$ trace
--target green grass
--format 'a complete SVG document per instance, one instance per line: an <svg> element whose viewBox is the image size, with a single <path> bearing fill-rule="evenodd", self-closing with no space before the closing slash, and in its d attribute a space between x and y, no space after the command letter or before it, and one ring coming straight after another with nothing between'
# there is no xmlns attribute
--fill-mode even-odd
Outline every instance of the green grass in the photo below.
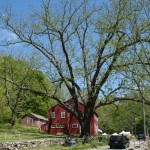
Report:
<svg viewBox="0 0 150 150"><path fill-rule="evenodd" d="M106 145L106 143L102 142L89 142L91 143L81 144L81 143L76 145L76 146L71 147L67 147L59 145L55 145L47 147L39 147L33 148L31 149L33 150L54 150L58 149L65 150L85 150L93 148L97 148L101 146ZM28 149L28 150L32 150L30 149Z"/></svg>
<svg viewBox="0 0 150 150"><path fill-rule="evenodd" d="M16 124L15 128L13 129L11 129L11 125L9 124L0 124L0 142L13 142L26 141L33 140L50 139L63 139L68 135L48 135L43 133L38 129L40 128L34 127L30 127L19 124ZM88 143L83 144L79 143L75 145L77 146L71 147L67 147L59 145L54 145L47 147L41 147L39 146L35 148L29 149L27 150L54 150L58 149L65 150L84 150L92 148L94 148L107 144L104 142L90 142ZM78 137L78 135L77 135L73 136L71 137L74 138Z"/></svg>
<svg viewBox="0 0 150 150"><path fill-rule="evenodd" d="M34 127L25 126L21 124L16 124L14 128L15 129L11 129L11 124L7 123L8 124L0 124L0 132L10 131L11 132L29 132L40 133L42 132L38 129L40 128Z"/></svg>
<svg viewBox="0 0 150 150"><path fill-rule="evenodd" d="M24 141L30 140L45 139L50 138L57 139L64 138L65 134L64 136L54 135L48 135L41 132L39 128L35 127L31 127L22 125L20 124L16 124L15 128L13 129L11 129L11 125L9 124L0 124L0 142L7 142Z"/></svg>

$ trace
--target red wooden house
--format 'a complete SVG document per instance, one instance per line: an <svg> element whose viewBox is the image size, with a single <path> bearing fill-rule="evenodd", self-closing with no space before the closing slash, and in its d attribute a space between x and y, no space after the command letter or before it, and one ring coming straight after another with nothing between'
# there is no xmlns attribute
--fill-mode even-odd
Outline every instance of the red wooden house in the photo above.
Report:
<svg viewBox="0 0 150 150"><path fill-rule="evenodd" d="M76 117L70 113L68 111L58 104L49 109L48 114L48 122L44 125L41 126L41 130L45 132L43 133L56 134L80 134L81 131L80 124ZM98 132L98 117L96 113L95 113L92 118L91 120L90 129L90 134L97 134ZM67 101L68 105L73 105L74 103L75 102L71 99ZM80 106L81 110L84 110L84 105L80 103Z"/></svg>
<svg viewBox="0 0 150 150"><path fill-rule="evenodd" d="M47 123L48 121L48 119L40 115L39 115L32 113L28 113L30 114L25 114L22 118L21 122L23 125L32 126L36 126L40 128L41 128L42 125Z"/></svg>

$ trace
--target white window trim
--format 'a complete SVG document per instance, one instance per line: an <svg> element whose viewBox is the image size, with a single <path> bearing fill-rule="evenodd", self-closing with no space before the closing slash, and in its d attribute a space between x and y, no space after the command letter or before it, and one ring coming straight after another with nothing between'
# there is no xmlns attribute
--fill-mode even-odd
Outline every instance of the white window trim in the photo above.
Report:
<svg viewBox="0 0 150 150"><path fill-rule="evenodd" d="M55 128L56 127L55 124L51 124L51 128ZM53 125L54 125L54 126L53 127Z"/></svg>
<svg viewBox="0 0 150 150"><path fill-rule="evenodd" d="M60 124L61 123L56 123L56 128L60 128ZM57 126L58 124L59 126L59 127Z"/></svg>
<svg viewBox="0 0 150 150"><path fill-rule="evenodd" d="M65 118L66 114L65 112L61 112L61 118Z"/></svg>
<svg viewBox="0 0 150 150"><path fill-rule="evenodd" d="M51 118L55 118L56 114L55 116L55 112L51 112Z"/></svg>
<svg viewBox="0 0 150 150"><path fill-rule="evenodd" d="M78 128L78 124L72 124L72 129L73 128ZM77 127L73 127L75 125Z"/></svg>

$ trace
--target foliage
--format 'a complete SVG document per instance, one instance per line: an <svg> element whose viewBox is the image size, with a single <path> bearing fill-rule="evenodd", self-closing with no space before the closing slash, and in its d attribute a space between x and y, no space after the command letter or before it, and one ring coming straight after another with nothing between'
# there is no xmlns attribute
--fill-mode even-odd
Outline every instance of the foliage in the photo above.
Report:
<svg viewBox="0 0 150 150"><path fill-rule="evenodd" d="M97 110L97 112L99 116L99 128L104 131L102 132L111 133L109 134L114 133L116 132L119 133L123 131L130 131L131 133L136 135L143 132L143 112L142 108L143 108L142 104L139 103L126 101L127 102L116 104L117 105L106 106L102 108ZM147 106L145 107L146 113L146 122L147 128L149 128L149 124L148 122L150 121L149 110L149 106Z"/></svg>
<svg viewBox="0 0 150 150"><path fill-rule="evenodd" d="M1 86L0 88L0 107L1 105L0 114L0 124L7 122L9 122L11 114L10 109L7 104L6 98L4 92L4 90Z"/></svg>
<svg viewBox="0 0 150 150"><path fill-rule="evenodd" d="M1 60L0 75L1 88L3 89L3 94L5 98L6 99L2 99L4 103L3 104L3 105L8 104L7 108L11 110L11 114L10 119L11 117L11 123L14 119L14 122L17 115L18 116L20 120L23 115L28 112L31 112L39 114L44 116L47 117L47 112L50 106L53 102L47 97L35 95L36 94L29 92L31 91L23 90L19 86L23 87L34 88L38 90L38 91L42 91L49 90L49 94L52 91L50 85L50 81L45 77L41 71L37 70L33 70L25 60L14 59L10 56L3 56ZM6 116L10 115L9 112Z"/></svg>
<svg viewBox="0 0 150 150"><path fill-rule="evenodd" d="M143 62L139 61L143 58L144 50L148 51L150 39L149 36L149 22L150 18L148 14L150 7L149 0L138 0L134 1L122 0L112 0L100 5L97 1L94 5L90 0L74 1L70 1L66 0L62 2L58 0L53 3L49 0L42 2L41 9L31 13L28 17L15 15L6 7L0 16L1 22L5 29L11 32L17 36L17 38L13 40L2 40L0 45L8 47L17 44L24 44L35 49L42 54L42 60L47 60L50 66L50 70L49 77L55 86L52 96L46 90L42 90L38 86L36 90L32 85L32 89L26 86L26 89L40 95L44 95L52 98L55 100L66 109L77 117L81 126L81 137L89 133L90 122L94 112L100 107L116 103L118 101L133 100L137 102L142 102L141 98L130 95L131 90L135 84L135 78L133 79L132 67L134 71L141 69L140 63L149 65L149 59L147 59ZM57 95L57 90L61 88L64 84L70 96L74 99L75 108L69 107L66 105L65 100ZM79 102L81 102L85 105L85 109L83 112L79 106ZM146 104L150 104L149 100L144 99ZM145 77L141 79L145 81ZM137 76L140 76L137 71Z"/></svg>

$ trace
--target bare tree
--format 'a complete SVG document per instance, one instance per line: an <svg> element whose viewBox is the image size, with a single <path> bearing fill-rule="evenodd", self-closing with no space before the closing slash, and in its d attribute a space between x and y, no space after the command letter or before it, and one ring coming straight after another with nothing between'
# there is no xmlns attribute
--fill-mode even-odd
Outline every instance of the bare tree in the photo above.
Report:
<svg viewBox="0 0 150 150"><path fill-rule="evenodd" d="M133 1L123 0L113 0L107 3L104 3L100 6L98 2L94 4L88 0L76 1L56 1L55 6L49 1L44 1L40 11L34 12L28 17L13 18L12 13L5 9L5 13L1 14L1 20L3 28L15 34L18 38L13 41L8 40L1 42L1 46L8 46L22 43L28 46L34 47L35 49L43 54L43 60L45 57L51 66L50 74L50 78L53 83L58 86L65 85L72 98L74 99L75 107L75 111L73 111L72 107L65 104L63 99L59 98L55 91L52 97L45 93L39 92L34 89L29 89L38 94L43 94L52 98L77 117L81 126L81 137L89 133L89 129L91 118L96 109L102 106L109 105L122 100L133 100L133 97L127 97L123 89L125 78L121 76L122 68L136 64L137 62L133 59L127 60L132 56L137 57L133 51L133 47L140 47L141 43L149 46L150 38L149 34L150 20L149 12L150 2L147 0L140 1L140 0ZM82 112L79 106L79 102L84 103L86 109ZM141 99L134 99L134 101L141 102Z"/></svg>

